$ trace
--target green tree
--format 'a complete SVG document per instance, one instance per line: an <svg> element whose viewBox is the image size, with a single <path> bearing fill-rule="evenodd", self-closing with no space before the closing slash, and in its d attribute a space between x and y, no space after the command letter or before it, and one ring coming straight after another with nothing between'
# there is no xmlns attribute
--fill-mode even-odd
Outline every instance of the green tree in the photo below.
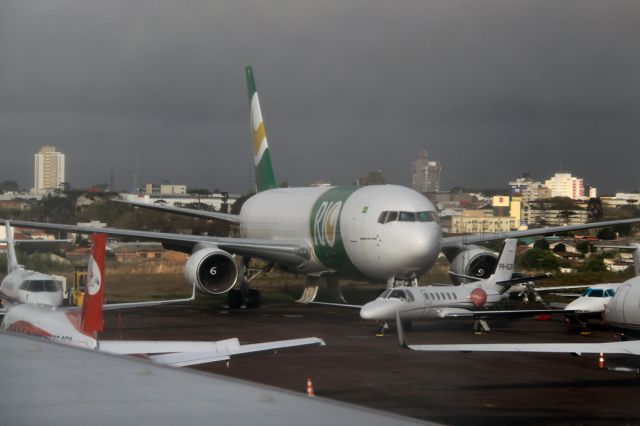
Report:
<svg viewBox="0 0 640 426"><path fill-rule="evenodd" d="M589 198L587 209L588 213L588 217L590 221L594 222L602 220L603 216L603 209L602 204L600 198Z"/></svg>
<svg viewBox="0 0 640 426"><path fill-rule="evenodd" d="M50 195L43 198L33 209L32 213L37 221L42 221L65 224L76 224L76 215L75 202L70 199L70 198L62 196L52 196Z"/></svg>
<svg viewBox="0 0 640 426"><path fill-rule="evenodd" d="M520 258L519 265L527 269L544 270L548 271L558 269L559 265L559 261L550 251L534 248L524 253Z"/></svg>
<svg viewBox="0 0 640 426"><path fill-rule="evenodd" d="M546 239L542 238L537 240L536 240L533 247L538 249L545 250L549 250L549 244Z"/></svg>
<svg viewBox="0 0 640 426"><path fill-rule="evenodd" d="M561 253L566 252L566 248L565 244L561 243L559 243L554 246L553 251L555 253Z"/></svg>
<svg viewBox="0 0 640 426"><path fill-rule="evenodd" d="M603 272L607 271L607 269L603 259L603 257L597 256L592 256L583 263L578 269L579 272Z"/></svg>
<svg viewBox="0 0 640 426"><path fill-rule="evenodd" d="M562 219L565 224L568 224L570 220L571 217L576 215L577 214L573 211L571 210L563 210L557 215Z"/></svg>
<svg viewBox="0 0 640 426"><path fill-rule="evenodd" d="M597 236L599 239L604 240L612 240L616 239L616 235L612 228L608 227L606 227L598 231Z"/></svg>
<svg viewBox="0 0 640 426"><path fill-rule="evenodd" d="M10 180L7 180L0 182L0 193L4 192L11 191L15 192L18 191L18 183L15 181Z"/></svg>
<svg viewBox="0 0 640 426"><path fill-rule="evenodd" d="M630 224L620 224L618 225L614 225L612 228L615 234L619 235L621 237L627 237L631 235L632 234L633 226Z"/></svg>
<svg viewBox="0 0 640 426"><path fill-rule="evenodd" d="M590 252L590 244L586 241L580 241L576 246L576 248L580 253L585 254Z"/></svg>

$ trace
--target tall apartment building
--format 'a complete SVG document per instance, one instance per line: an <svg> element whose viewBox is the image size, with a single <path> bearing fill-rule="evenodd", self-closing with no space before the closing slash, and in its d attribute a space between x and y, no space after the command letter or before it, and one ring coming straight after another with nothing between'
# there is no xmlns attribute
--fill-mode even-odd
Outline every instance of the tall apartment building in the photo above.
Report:
<svg viewBox="0 0 640 426"><path fill-rule="evenodd" d="M61 183L65 182L65 154L56 151L55 147L51 146L44 146L35 154L34 169L34 193L42 193L53 190L58 189Z"/></svg>
<svg viewBox="0 0 640 426"><path fill-rule="evenodd" d="M545 186L551 190L551 197L568 197L575 200L585 198L584 183L583 179L574 177L569 173L555 173L555 175L549 179L545 181Z"/></svg>
<svg viewBox="0 0 640 426"><path fill-rule="evenodd" d="M526 203L536 200L551 198L551 190L540 182L537 181L526 172L524 172L522 177L521 177L509 182L509 184L511 191L511 197L521 197L522 201Z"/></svg>
<svg viewBox="0 0 640 426"><path fill-rule="evenodd" d="M440 176L442 168L440 164L434 161L429 161L427 151L424 150L420 152L419 156L412 164L412 188L417 191L423 193L440 191Z"/></svg>

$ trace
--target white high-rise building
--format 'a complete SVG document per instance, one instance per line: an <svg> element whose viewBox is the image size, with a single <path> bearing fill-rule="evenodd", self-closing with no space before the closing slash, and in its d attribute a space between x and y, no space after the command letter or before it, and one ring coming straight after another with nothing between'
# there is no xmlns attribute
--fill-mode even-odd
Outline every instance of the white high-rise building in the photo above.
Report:
<svg viewBox="0 0 640 426"><path fill-rule="evenodd" d="M440 192L440 175L442 168L440 164L434 161L429 161L426 149L425 150L420 152L419 157L412 164L412 188L419 192Z"/></svg>
<svg viewBox="0 0 640 426"><path fill-rule="evenodd" d="M54 190L59 188L61 183L65 182L65 154L56 151L55 147L51 146L44 146L35 154L34 171L34 193L39 194Z"/></svg>
<svg viewBox="0 0 640 426"><path fill-rule="evenodd" d="M583 179L574 177L569 173L557 173L552 177L545 181L545 186L551 190L551 197L568 197L575 200L585 198L584 189L584 184Z"/></svg>

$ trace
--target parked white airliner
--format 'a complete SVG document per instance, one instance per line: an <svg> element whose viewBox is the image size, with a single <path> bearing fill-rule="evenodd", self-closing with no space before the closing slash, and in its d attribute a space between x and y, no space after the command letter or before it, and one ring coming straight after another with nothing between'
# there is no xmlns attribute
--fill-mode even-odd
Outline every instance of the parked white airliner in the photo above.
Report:
<svg viewBox="0 0 640 426"><path fill-rule="evenodd" d="M244 203L239 215L137 203L137 206L233 223L239 226L240 238L229 238L104 228L100 231L110 235L160 241L166 248L191 253L185 268L185 275L189 284L195 283L202 292L213 294L229 293L230 307L239 307L243 299L238 290L232 290L244 275L232 255L260 259L293 273L307 275L309 287L317 289L317 281L321 276L336 289L338 277L385 283L389 286L417 284L417 278L430 269L442 250L451 262L453 272L485 279L495 270L497 258L492 252L474 245L484 241L547 234L619 224L640 222L640 218L634 219L490 234L486 233L465 236L443 238L436 209L426 197L412 189L395 185L331 187L277 188L252 68L246 67L246 76L250 105L257 193ZM19 221L12 221L19 225L51 230L91 233L94 228ZM260 302L259 292L253 290L243 293L248 307L257 307ZM315 298L315 292L307 292L307 302Z"/></svg>

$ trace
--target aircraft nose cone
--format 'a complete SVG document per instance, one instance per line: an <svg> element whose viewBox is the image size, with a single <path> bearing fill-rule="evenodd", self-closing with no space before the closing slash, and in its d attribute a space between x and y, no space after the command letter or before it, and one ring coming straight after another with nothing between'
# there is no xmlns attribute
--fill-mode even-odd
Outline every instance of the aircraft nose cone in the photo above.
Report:
<svg viewBox="0 0 640 426"><path fill-rule="evenodd" d="M420 268L428 268L435 262L440 250L440 242L438 234L434 229L428 228L425 226L424 232L418 232L414 234L408 235L404 245L404 255L414 264Z"/></svg>
<svg viewBox="0 0 640 426"><path fill-rule="evenodd" d="M578 312L600 312L604 310L606 303L606 299L602 298L578 298L568 304L565 308L567 310L574 310Z"/></svg>
<svg viewBox="0 0 640 426"><path fill-rule="evenodd" d="M377 299L366 304L361 308L360 315L362 319L373 320L391 320L395 318L395 312L400 309L405 302L399 300L383 299Z"/></svg>

